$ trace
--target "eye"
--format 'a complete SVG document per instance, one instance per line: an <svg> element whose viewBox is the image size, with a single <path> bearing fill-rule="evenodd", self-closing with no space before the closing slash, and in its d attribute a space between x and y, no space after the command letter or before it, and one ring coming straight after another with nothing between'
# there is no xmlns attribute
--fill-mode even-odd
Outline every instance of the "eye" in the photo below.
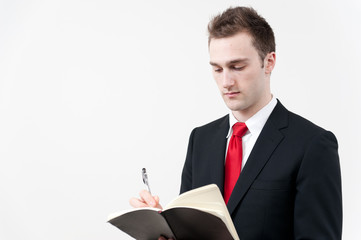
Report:
<svg viewBox="0 0 361 240"><path fill-rule="evenodd" d="M232 68L237 71L239 71L243 70L245 66L233 66Z"/></svg>
<svg viewBox="0 0 361 240"><path fill-rule="evenodd" d="M222 72L223 69L218 67L214 67L213 70L218 73Z"/></svg>

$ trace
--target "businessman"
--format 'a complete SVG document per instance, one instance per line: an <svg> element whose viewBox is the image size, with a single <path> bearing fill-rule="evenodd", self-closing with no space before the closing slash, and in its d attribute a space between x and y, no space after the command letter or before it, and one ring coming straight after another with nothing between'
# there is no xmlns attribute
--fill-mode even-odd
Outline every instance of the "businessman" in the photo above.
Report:
<svg viewBox="0 0 361 240"><path fill-rule="evenodd" d="M341 182L337 140L332 133L289 111L270 92L270 78L276 62L275 43L273 31L264 18L251 8L237 7L228 9L211 20L208 26L210 63L215 81L225 103L230 110L228 115L193 130L190 136L187 154L182 174L181 193L199 187L213 183L217 184L224 196L225 201L239 236L243 240L257 240L264 239L287 240L315 239L340 240L342 229L342 205ZM159 205L159 198L151 196L147 191L142 191L139 199L134 198L129 201L134 207L153 206Z"/></svg>

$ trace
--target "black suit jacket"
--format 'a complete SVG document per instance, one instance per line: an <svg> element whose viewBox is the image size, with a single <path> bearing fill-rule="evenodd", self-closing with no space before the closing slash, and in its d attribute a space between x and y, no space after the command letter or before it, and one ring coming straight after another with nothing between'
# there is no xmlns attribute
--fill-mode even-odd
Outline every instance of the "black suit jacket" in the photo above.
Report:
<svg viewBox="0 0 361 240"><path fill-rule="evenodd" d="M305 119L288 111L279 101L266 123L244 167L236 184L227 206L239 236L241 240L252 240L271 239L278 240L306 239L341 240L342 214L341 178L339 163L337 140L333 134L317 126ZM216 183L223 193L224 175L224 166L229 120L228 115L206 125L194 129L190 137L187 155L182 175L181 193L207 184Z"/></svg>

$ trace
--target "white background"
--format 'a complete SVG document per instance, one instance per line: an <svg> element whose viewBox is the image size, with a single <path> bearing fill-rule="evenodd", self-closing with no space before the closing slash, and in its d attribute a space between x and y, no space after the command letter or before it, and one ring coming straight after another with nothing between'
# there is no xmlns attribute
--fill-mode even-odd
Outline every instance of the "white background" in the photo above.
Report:
<svg viewBox="0 0 361 240"><path fill-rule="evenodd" d="M178 195L180 183L180 175L185 156L189 134L194 127L204 124L228 113L212 78L208 61L206 25L211 17L230 6L241 5L252 6L262 14L274 29L277 45L277 64L272 76L272 92L289 109L334 132L338 139L343 181L344 227L343 239L352 240L360 237L359 218L361 214L360 174L361 146L361 30L361 5L359 0L337 1L280 1L165 1L75 0L41 1L0 0L0 239L9 240L35 239L40 240L77 239L129 239L124 233L106 223L107 214L129 208L128 199L142 190L141 168L147 168L153 193L160 195L163 205Z"/></svg>

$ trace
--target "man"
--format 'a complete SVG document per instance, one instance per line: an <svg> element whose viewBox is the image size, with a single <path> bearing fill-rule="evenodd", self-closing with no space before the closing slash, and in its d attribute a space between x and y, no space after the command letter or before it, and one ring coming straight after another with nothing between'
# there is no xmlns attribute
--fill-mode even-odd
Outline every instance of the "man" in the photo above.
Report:
<svg viewBox="0 0 361 240"><path fill-rule="evenodd" d="M181 193L199 187L213 183L217 184L224 196L229 211L239 236L243 240L276 239L323 239L332 240L341 239L342 214L341 180L336 138L333 134L317 126L305 119L289 111L276 99L272 96L270 89L270 77L276 61L274 34L268 23L251 8L238 7L229 9L212 19L208 26L210 62L215 80L225 102L231 113L217 120L193 130L190 137L187 155L182 175ZM152 197L148 192L142 191L140 199L132 199L131 204L136 207L159 205L159 197ZM243 135L236 136L240 130Z"/></svg>

